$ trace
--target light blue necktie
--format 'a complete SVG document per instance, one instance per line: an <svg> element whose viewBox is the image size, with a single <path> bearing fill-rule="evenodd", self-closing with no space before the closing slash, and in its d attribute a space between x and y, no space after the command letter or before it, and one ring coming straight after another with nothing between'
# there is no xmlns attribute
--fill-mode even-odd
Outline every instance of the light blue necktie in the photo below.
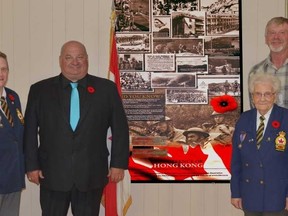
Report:
<svg viewBox="0 0 288 216"><path fill-rule="evenodd" d="M71 127L73 130L74 131L78 123L80 116L80 110L79 95L78 88L77 90L78 83L70 83L72 89L71 92L70 110L70 123Z"/></svg>

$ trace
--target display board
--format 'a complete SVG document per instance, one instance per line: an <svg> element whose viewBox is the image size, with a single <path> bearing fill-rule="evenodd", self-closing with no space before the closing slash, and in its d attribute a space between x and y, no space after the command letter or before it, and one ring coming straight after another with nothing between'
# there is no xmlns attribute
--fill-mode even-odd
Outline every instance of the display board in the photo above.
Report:
<svg viewBox="0 0 288 216"><path fill-rule="evenodd" d="M123 101L129 124L131 154L129 161L129 171L133 182L223 182L230 180L230 163L232 148L231 141L235 124L241 112L241 54L240 1L236 0L115 0L116 17L116 38L122 95Z"/></svg>

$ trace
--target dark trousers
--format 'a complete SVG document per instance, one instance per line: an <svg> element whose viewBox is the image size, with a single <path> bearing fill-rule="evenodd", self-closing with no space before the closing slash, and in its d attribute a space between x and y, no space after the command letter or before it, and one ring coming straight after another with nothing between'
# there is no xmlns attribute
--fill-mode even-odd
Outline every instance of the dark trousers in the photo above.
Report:
<svg viewBox="0 0 288 216"><path fill-rule="evenodd" d="M288 216L288 211L286 210L284 210L280 212L252 212L244 211L244 215L247 216Z"/></svg>
<svg viewBox="0 0 288 216"><path fill-rule="evenodd" d="M71 211L74 216L95 216L99 215L100 204L103 190L102 188L91 190L87 192L83 192L79 191L75 186L69 192L54 191L47 189L43 187L40 187L40 201L42 212L42 216L66 216L71 203Z"/></svg>

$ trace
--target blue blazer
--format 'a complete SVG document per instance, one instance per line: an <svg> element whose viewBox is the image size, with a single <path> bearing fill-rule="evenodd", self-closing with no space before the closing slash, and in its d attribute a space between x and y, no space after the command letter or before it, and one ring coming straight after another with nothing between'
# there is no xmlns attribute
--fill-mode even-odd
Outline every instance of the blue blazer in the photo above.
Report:
<svg viewBox="0 0 288 216"><path fill-rule="evenodd" d="M243 209L249 211L258 211L262 212L273 211L279 211L284 210L286 199L288 196L288 145L286 140L286 145L284 151L276 151L276 143L279 143L276 138L280 138L279 134L280 130L286 133L282 140L287 138L288 134L288 109L287 109L274 105L265 131L261 146L258 151L256 144L256 121L257 111L255 108L245 112L241 115L237 123L233 137L233 146L231 166L231 172L232 176L230 184L231 188L232 198L242 198Z"/></svg>
<svg viewBox="0 0 288 216"><path fill-rule="evenodd" d="M19 97L16 92L8 88L4 88L7 94L6 100L14 122L14 127L11 126L3 112L0 110L0 167L0 194L5 194L20 191L25 187L24 160L23 149L23 121L21 122L22 115L21 106L20 102Z"/></svg>

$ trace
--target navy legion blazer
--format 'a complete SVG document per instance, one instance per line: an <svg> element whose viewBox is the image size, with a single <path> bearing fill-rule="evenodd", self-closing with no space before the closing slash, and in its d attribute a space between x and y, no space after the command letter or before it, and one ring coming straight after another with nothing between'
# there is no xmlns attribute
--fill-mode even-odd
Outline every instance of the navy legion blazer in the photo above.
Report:
<svg viewBox="0 0 288 216"><path fill-rule="evenodd" d="M262 212L273 211L279 211L284 210L285 207L286 197L288 197L288 155L287 142L288 124L288 109L280 107L274 104L268 122L259 151L256 146L256 133L257 129L256 122L257 111L255 108L243 113L237 123L233 137L233 144L231 168L232 177L231 180L231 186L232 198L242 198L243 209L249 211L258 211ZM277 150L276 144L280 142L283 144L286 143L284 151ZM284 136L278 133L282 131L286 133Z"/></svg>
<svg viewBox="0 0 288 216"><path fill-rule="evenodd" d="M0 109L0 177L0 194L5 194L20 191L25 187L24 157L23 152L23 133L24 125L23 127L24 120L22 115L21 106L20 102L19 97L16 92L10 89L5 87L6 95L6 100L7 104L13 119L13 128L6 117Z"/></svg>

